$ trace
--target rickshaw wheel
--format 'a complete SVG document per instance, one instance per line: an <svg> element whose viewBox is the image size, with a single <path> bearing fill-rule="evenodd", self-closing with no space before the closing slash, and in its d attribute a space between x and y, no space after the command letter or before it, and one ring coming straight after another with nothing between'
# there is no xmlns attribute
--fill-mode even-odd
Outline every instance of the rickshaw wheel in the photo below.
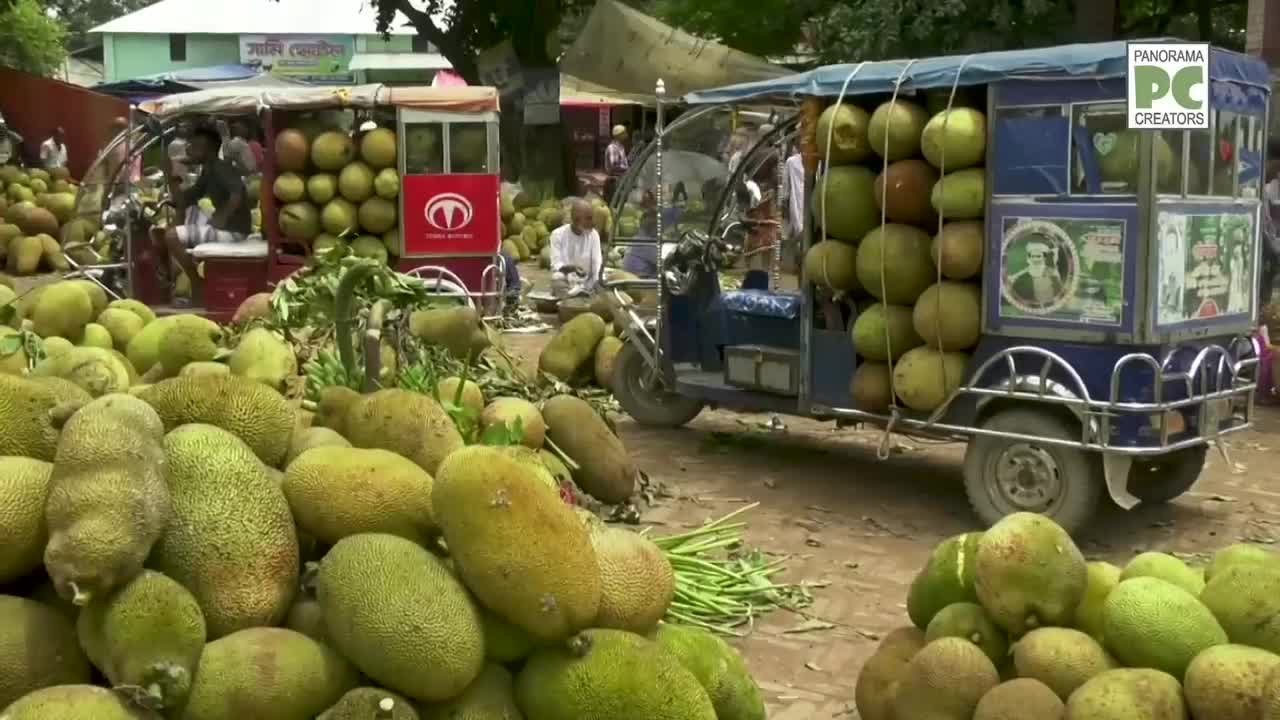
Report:
<svg viewBox="0 0 1280 720"><path fill-rule="evenodd" d="M699 400L679 395L663 387L661 378L654 373L644 358L631 342L626 342L616 357L612 378L612 390L621 407L641 425L673 428L685 425L700 413L706 404Z"/></svg>
<svg viewBox="0 0 1280 720"><path fill-rule="evenodd" d="M1134 458L1127 478L1127 490L1145 504L1158 504L1168 502L1190 490L1198 480L1204 466L1208 450L1206 445L1185 448L1159 456Z"/></svg>
<svg viewBox="0 0 1280 720"><path fill-rule="evenodd" d="M970 503L983 522L989 525L1014 512L1034 512L1048 516L1072 534L1083 528L1096 510L1105 486L1105 480L1100 455L1083 449L1026 440L976 435L968 444L964 466L965 487ZM1067 421L1042 411L1026 408L1010 408L990 417L981 425L984 429L1050 439L1078 441L1081 433Z"/></svg>

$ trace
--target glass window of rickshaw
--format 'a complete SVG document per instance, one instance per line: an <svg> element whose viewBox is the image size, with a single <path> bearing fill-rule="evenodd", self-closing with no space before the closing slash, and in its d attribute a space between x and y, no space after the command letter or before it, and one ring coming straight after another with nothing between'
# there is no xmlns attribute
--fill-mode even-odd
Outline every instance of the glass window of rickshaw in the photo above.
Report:
<svg viewBox="0 0 1280 720"><path fill-rule="evenodd" d="M1260 190L1266 180L1264 176L1267 156L1265 141L1265 116L1240 114L1237 121L1237 129L1240 145L1238 165L1239 183L1239 198L1254 199L1260 197Z"/></svg>
<svg viewBox="0 0 1280 720"><path fill-rule="evenodd" d="M457 174L485 174L491 172L488 161L488 125L482 122L450 122L446 127L449 134L449 172Z"/></svg>
<svg viewBox="0 0 1280 720"><path fill-rule="evenodd" d="M445 172L444 153L444 125L439 122L405 122L404 143L405 173L412 175L440 174Z"/></svg>
<svg viewBox="0 0 1280 720"><path fill-rule="evenodd" d="M1128 130L1127 104L1122 101L1072 104L1072 194L1111 194L1134 195L1138 190L1139 146L1140 131ZM1166 144L1162 157L1162 186L1177 187L1177 167L1171 164L1174 157L1181 157L1181 145L1177 149L1177 154Z"/></svg>
<svg viewBox="0 0 1280 720"><path fill-rule="evenodd" d="M1248 116L1229 110L1214 110L1211 128L1206 131L1208 149L1212 162L1212 168L1206 194L1217 197L1237 197L1237 184L1241 171L1243 157L1241 153L1247 153L1244 143L1247 134Z"/></svg>

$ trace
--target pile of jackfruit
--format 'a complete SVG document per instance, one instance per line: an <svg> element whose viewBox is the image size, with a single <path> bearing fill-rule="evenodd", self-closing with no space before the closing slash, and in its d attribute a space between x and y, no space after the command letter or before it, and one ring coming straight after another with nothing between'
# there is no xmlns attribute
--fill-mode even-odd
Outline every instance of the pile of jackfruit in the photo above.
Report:
<svg viewBox="0 0 1280 720"><path fill-rule="evenodd" d="M230 357L193 361L218 341L218 325L194 315L160 317L133 300L105 301L88 282L60 281L16 300L17 314L0 344L12 366L0 374L0 717L6 720L342 720L464 718L476 720L757 720L766 717L761 693L736 651L709 631L662 623L676 590L673 569L658 546L638 532L608 525L571 501L568 483L608 503L634 494L638 472L604 419L584 400L563 394L536 405L520 398L496 398L482 406L481 423L508 428L509 443L467 444L445 407L432 396L397 388L361 394L341 386L327 387L310 413L283 394L280 377L294 373L271 332L259 327L242 334Z"/></svg>
<svg viewBox="0 0 1280 720"><path fill-rule="evenodd" d="M570 222L573 198L558 198L549 194L540 201L529 191L520 191L513 193L504 193L500 198L501 226L503 241L501 249L519 262L537 260L542 267L549 268L550 261L549 233ZM598 195L587 198L593 210L593 228L598 233L603 247L607 247L611 239L613 230L613 217L608 205Z"/></svg>
<svg viewBox="0 0 1280 720"><path fill-rule="evenodd" d="M76 216L77 186L70 178L65 168L22 170L13 166L0 167L0 259L9 273L23 275L45 272L61 272L70 269L67 254L81 264L101 263L101 252L105 249L106 239L93 221Z"/></svg>
<svg viewBox="0 0 1280 720"><path fill-rule="evenodd" d="M863 720L926 718L945 720L1278 720L1280 713L1280 555L1258 545L1236 544L1217 551L1206 565L1196 567L1170 554L1144 551L1122 567L1100 561L1087 562L1068 534L1051 520L1038 514L1018 513L1006 517L987 531L951 536L936 547L910 587L906 606L912 625L889 632L859 673L855 692L858 711Z"/></svg>

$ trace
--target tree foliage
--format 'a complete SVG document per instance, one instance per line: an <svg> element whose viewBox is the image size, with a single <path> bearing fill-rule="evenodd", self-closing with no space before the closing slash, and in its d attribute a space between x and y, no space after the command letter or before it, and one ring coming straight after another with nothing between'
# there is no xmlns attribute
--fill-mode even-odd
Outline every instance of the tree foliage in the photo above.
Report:
<svg viewBox="0 0 1280 720"><path fill-rule="evenodd" d="M65 27L59 20L47 14L43 5L39 0L9 0L8 6L0 11L0 64L29 72L50 76L60 68L65 57L63 41L66 35Z"/></svg>
<svg viewBox="0 0 1280 720"><path fill-rule="evenodd" d="M67 35L65 45L71 52L94 44L89 36L89 30L100 25L138 10L151 4L154 0L45 0L46 5L66 25Z"/></svg>

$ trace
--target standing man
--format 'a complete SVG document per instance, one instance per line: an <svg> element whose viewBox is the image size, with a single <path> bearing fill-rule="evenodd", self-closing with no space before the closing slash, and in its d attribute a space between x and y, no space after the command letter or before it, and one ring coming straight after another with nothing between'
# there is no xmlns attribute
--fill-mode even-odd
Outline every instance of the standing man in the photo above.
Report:
<svg viewBox="0 0 1280 720"><path fill-rule="evenodd" d="M790 154L785 163L789 226L787 236L787 243L784 249L790 256L785 259L785 264L794 271L798 271L805 214L805 172L798 142L793 142Z"/></svg>
<svg viewBox="0 0 1280 720"><path fill-rule="evenodd" d="M199 277L190 250L198 245L211 242L232 243L244 241L251 231L250 205L247 200L244 183L238 171L229 161L219 158L222 140L218 132L210 127L199 127L188 142L186 155L189 162L201 165L201 173L191 189L182 190L172 169L169 174L170 192L175 201L178 216L187 218L185 224L166 229L163 247L156 247L163 273L168 270L170 260L178 263L191 282L191 297L193 304L202 304L203 281ZM209 196L216 210L211 217L198 210L198 201ZM188 208L197 207L197 212L188 214Z"/></svg>
<svg viewBox="0 0 1280 720"><path fill-rule="evenodd" d="M594 228L594 212L588 201L577 199L571 205L570 222L553 231L549 239L552 271L551 288L553 296L561 298L573 295L590 294L596 287L603 265L599 233Z"/></svg>
<svg viewBox="0 0 1280 720"><path fill-rule="evenodd" d="M1272 303L1277 265L1280 265L1280 154L1274 154L1265 164L1265 184L1262 196L1261 248L1260 281L1260 306ZM1280 339L1272 338L1272 342L1280 342Z"/></svg>
<svg viewBox="0 0 1280 720"><path fill-rule="evenodd" d="M630 167L625 143L627 135L627 129L622 125L615 125L612 129L612 140L605 150L605 162L606 180L604 189L607 202L612 203L620 180Z"/></svg>
<svg viewBox="0 0 1280 720"><path fill-rule="evenodd" d="M21 158L19 154L19 149L23 142L23 137L8 127L3 115L0 115L0 166L12 164L21 165Z"/></svg>
<svg viewBox="0 0 1280 720"><path fill-rule="evenodd" d="M258 172L258 161L250 146L250 132L247 122L240 117L231 122L229 127L230 137L223 150L223 156L240 174L242 178Z"/></svg>
<svg viewBox="0 0 1280 720"><path fill-rule="evenodd" d="M47 170L51 170L59 168L65 168L67 163L67 151L65 143L65 133L63 127L57 127L51 136L40 145L40 158L42 166Z"/></svg>

